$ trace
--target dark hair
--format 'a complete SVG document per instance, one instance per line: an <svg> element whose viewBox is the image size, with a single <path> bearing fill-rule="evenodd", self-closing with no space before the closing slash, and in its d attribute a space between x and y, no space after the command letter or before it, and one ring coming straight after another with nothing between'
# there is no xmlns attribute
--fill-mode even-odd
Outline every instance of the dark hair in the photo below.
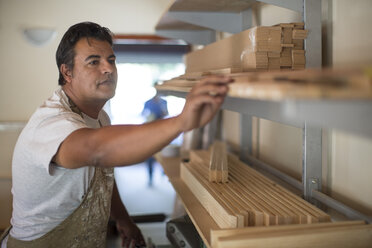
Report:
<svg viewBox="0 0 372 248"><path fill-rule="evenodd" d="M76 44L80 39L85 38L92 38L103 41L107 41L112 47L113 43L112 38L113 33L107 28L91 22L83 22L74 25L70 27L64 35L57 49L56 54L56 60L59 72L59 77L58 81L59 85L64 85L65 81L63 76L60 70L61 64L66 64L67 67L72 70L74 66L74 58L76 54L74 49Z"/></svg>

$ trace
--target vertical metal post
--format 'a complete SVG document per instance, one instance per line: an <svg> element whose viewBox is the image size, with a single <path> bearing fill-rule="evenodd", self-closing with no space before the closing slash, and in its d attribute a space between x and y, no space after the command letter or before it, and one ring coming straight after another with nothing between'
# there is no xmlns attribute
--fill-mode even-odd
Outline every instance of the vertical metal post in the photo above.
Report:
<svg viewBox="0 0 372 248"><path fill-rule="evenodd" d="M322 45L321 34L322 34L321 30L322 26L321 21L321 0L304 0L303 20L305 24L305 28L309 31L306 40L305 38L306 61L306 68L320 68L322 65Z"/></svg>
<svg viewBox="0 0 372 248"><path fill-rule="evenodd" d="M315 204L316 202L312 197L312 189L316 190L321 191L322 171L322 132L321 128L317 128L308 126L306 121L303 128L303 170L302 179L304 191L304 196L305 200Z"/></svg>
<svg viewBox="0 0 372 248"><path fill-rule="evenodd" d="M240 117L240 159L245 162L248 162L248 156L252 154L252 117L251 115L241 114Z"/></svg>

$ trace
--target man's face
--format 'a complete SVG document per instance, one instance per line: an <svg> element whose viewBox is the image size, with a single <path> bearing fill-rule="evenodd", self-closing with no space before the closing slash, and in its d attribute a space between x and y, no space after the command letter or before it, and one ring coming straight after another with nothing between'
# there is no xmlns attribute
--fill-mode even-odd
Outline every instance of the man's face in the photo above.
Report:
<svg viewBox="0 0 372 248"><path fill-rule="evenodd" d="M91 38L87 39L83 38L76 43L75 48L74 66L72 72L70 88L75 96L84 101L106 101L114 96L117 82L117 72L114 53L109 43L105 41L102 41Z"/></svg>

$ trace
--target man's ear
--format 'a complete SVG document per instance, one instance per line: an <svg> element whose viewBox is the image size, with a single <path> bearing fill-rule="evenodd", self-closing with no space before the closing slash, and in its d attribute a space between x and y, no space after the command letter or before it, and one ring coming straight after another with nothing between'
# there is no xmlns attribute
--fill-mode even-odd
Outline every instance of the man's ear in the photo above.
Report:
<svg viewBox="0 0 372 248"><path fill-rule="evenodd" d="M70 83L72 80L72 72L66 64L62 64L60 67L60 70L63 76L65 81L67 82L65 83Z"/></svg>

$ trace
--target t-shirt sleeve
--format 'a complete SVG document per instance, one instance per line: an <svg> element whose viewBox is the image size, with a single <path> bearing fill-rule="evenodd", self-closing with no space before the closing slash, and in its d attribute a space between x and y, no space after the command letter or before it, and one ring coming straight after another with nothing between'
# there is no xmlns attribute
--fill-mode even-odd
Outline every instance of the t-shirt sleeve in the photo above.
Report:
<svg viewBox="0 0 372 248"><path fill-rule="evenodd" d="M71 112L65 112L57 115L51 116L45 119L38 124L35 129L32 139L32 146L30 146L33 151L32 154L36 154L33 159L36 165L41 166L47 170L50 174L50 169L51 161L54 156L58 150L62 142L73 132L77 130L82 128L86 128L87 126L81 116L75 113Z"/></svg>

